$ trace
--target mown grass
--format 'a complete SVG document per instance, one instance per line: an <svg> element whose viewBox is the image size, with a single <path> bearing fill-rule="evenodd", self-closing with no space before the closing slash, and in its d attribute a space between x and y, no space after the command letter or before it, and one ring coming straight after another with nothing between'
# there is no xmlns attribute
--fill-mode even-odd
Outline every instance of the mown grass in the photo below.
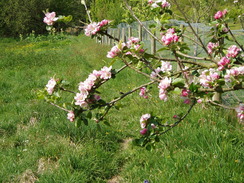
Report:
<svg viewBox="0 0 244 183"><path fill-rule="evenodd" d="M120 102L123 107L118 111L112 109L107 118L112 127L101 124L102 128L101 132L97 130L97 125L91 121L89 125L78 128L66 119L66 113L54 107L36 99L36 91L43 88L46 84L50 77L63 78L71 82L70 89L76 91L78 82L83 81L93 69L99 69L111 61L105 58L109 47L100 45L86 37L80 36L57 40L45 40L36 42L26 41L20 41L5 39L0 42L0 122L0 182L71 182L75 183L82 182L107 182L112 179L118 182L138 183L148 179L151 183L172 182L243 182L243 126L236 121L235 114L229 111L209 106L198 105L188 117L175 129L164 135L153 151L133 146L128 139L138 137L140 128L139 121L141 115L150 112L164 117L168 120L173 120L172 116L182 111L186 111L188 107L175 97L167 102L158 101L157 96L151 96L149 100L142 100L136 93ZM110 100L114 97L135 87L146 81L144 77L125 69L116 79L106 83L101 90L104 100ZM116 63L114 67L119 68L120 64Z"/></svg>

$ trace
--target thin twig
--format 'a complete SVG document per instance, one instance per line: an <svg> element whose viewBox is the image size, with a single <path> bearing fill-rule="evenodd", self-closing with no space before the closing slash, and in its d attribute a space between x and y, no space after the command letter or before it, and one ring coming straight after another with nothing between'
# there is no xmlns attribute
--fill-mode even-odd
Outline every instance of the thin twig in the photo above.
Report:
<svg viewBox="0 0 244 183"><path fill-rule="evenodd" d="M64 108L59 106L60 105L54 104L56 103L49 102L50 104L58 108L67 112L70 112L70 110Z"/></svg>

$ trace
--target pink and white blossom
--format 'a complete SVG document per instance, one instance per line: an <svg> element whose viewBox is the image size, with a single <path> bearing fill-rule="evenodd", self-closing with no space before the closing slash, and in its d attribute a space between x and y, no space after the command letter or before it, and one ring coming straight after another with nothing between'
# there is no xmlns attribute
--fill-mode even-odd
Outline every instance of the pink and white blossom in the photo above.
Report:
<svg viewBox="0 0 244 183"><path fill-rule="evenodd" d="M85 30L85 34L86 36L90 36L94 35L100 30L100 26L99 23L93 22L91 24L87 25L86 29Z"/></svg>
<svg viewBox="0 0 244 183"><path fill-rule="evenodd" d="M141 116L140 121L141 128L146 128L148 119L152 116L149 114L145 114Z"/></svg>
<svg viewBox="0 0 244 183"><path fill-rule="evenodd" d="M237 113L237 117L238 117L240 122L244 122L244 104L242 103L240 103L238 107L235 109Z"/></svg>
<svg viewBox="0 0 244 183"><path fill-rule="evenodd" d="M171 29L168 29L166 33L162 36L162 39L161 39L164 44L167 45L171 44L172 43L178 42L179 38L175 32L174 28L169 28Z"/></svg>
<svg viewBox="0 0 244 183"><path fill-rule="evenodd" d="M111 73L112 66L108 67L104 66L101 70L100 73L100 75L101 73L100 78L105 80L110 79L112 74Z"/></svg>
<svg viewBox="0 0 244 183"><path fill-rule="evenodd" d="M152 80L157 78L158 74L161 72L161 68L159 67L157 68L153 71L152 72L150 75L150 76Z"/></svg>
<svg viewBox="0 0 244 183"><path fill-rule="evenodd" d="M109 52L107 54L108 59L109 58L113 58L117 56L121 53L123 49L126 45L127 44L123 43L121 44L120 44L113 46Z"/></svg>
<svg viewBox="0 0 244 183"><path fill-rule="evenodd" d="M57 83L55 79L53 78L51 78L48 82L46 86L46 90L50 96L52 94Z"/></svg>
<svg viewBox="0 0 244 183"><path fill-rule="evenodd" d="M58 17L56 17L56 13L54 12L50 12L52 13L47 12L46 14L45 12L45 18L44 16L43 22L47 24L48 25L53 25L55 21L59 20L58 19Z"/></svg>
<svg viewBox="0 0 244 183"><path fill-rule="evenodd" d="M240 49L235 45L233 45L228 48L226 56L229 58L232 58L230 57L235 58L237 56L240 51Z"/></svg>
<svg viewBox="0 0 244 183"><path fill-rule="evenodd" d="M167 72L172 70L172 66L170 62L168 62L162 61L161 64L161 71L163 72Z"/></svg>
<svg viewBox="0 0 244 183"><path fill-rule="evenodd" d="M215 49L219 46L218 42L216 43L209 42L207 46L208 52L210 54L212 54L214 50Z"/></svg>
<svg viewBox="0 0 244 183"><path fill-rule="evenodd" d="M218 63L219 66L225 66L229 64L230 62L230 60L226 57L222 57L220 61Z"/></svg>
<svg viewBox="0 0 244 183"><path fill-rule="evenodd" d="M147 99L149 97L145 94L147 94L146 87L141 87L143 88L140 88L139 96L143 97L143 98Z"/></svg>
<svg viewBox="0 0 244 183"><path fill-rule="evenodd" d="M161 80L158 86L158 88L165 89L166 89L170 86L171 82L171 78L165 77L165 78Z"/></svg>
<svg viewBox="0 0 244 183"><path fill-rule="evenodd" d="M74 121L75 117L75 115L73 111L69 111L69 113L67 115L67 119L71 121L72 123Z"/></svg>
<svg viewBox="0 0 244 183"><path fill-rule="evenodd" d="M204 87L213 87L214 81L216 81L220 77L218 73L215 69L211 69L207 70L204 70L199 77L199 80L200 84Z"/></svg>

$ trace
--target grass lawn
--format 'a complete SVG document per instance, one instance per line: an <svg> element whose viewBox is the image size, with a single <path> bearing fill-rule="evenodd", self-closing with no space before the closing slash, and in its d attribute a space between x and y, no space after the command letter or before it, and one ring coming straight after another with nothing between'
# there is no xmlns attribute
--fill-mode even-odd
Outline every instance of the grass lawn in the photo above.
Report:
<svg viewBox="0 0 244 183"><path fill-rule="evenodd" d="M190 115L177 127L163 136L152 152L132 145L131 139L139 136L140 127L139 120L141 115L152 112L169 120L180 111L185 111L189 108L175 97L166 102L158 100L157 91L149 100L141 99L136 93L119 102L123 107L119 110L111 110L107 118L112 127L104 125L101 121L101 131L97 131L97 124L89 120L89 125L78 128L66 119L66 113L36 98L36 91L45 87L50 77L63 78L70 82L70 89L76 91L79 82L84 80L94 69L99 69L110 62L105 56L110 47L102 46L84 36L72 37L67 36L63 39L56 39L33 41L19 41L8 39L0 39L0 159L0 182L28 182L55 183L59 182L78 183L106 182L113 183L119 182L124 183L139 183L148 180L152 183L174 182L179 183L195 183L212 182L221 183L234 182L238 183L243 182L243 163L244 159L243 138L243 126L236 121L235 113L207 105L199 105L195 107ZM125 69L116 79L106 83L101 90L103 98L108 101L119 95L145 82L146 78L130 71ZM113 67L118 68L122 65L118 62Z"/></svg>

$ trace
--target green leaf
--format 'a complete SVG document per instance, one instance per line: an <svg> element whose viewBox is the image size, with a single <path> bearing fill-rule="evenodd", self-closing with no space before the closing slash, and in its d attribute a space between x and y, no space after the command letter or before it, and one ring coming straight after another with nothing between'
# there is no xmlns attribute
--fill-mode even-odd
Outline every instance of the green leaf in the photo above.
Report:
<svg viewBox="0 0 244 183"><path fill-rule="evenodd" d="M104 123L105 125L110 126L111 126L109 122L105 120Z"/></svg>
<svg viewBox="0 0 244 183"><path fill-rule="evenodd" d="M177 78L173 80L172 85L176 87L184 87L185 83L185 80L182 78Z"/></svg>
<svg viewBox="0 0 244 183"><path fill-rule="evenodd" d="M195 83L191 83L191 84L189 88L190 91L195 93L196 92L198 91L199 86L194 84Z"/></svg>
<svg viewBox="0 0 244 183"><path fill-rule="evenodd" d="M86 116L89 120L90 119L92 118L92 113L93 112L89 111Z"/></svg>
<svg viewBox="0 0 244 183"><path fill-rule="evenodd" d="M151 145L147 145L146 148L146 150L151 151L152 150L152 146Z"/></svg>
<svg viewBox="0 0 244 183"><path fill-rule="evenodd" d="M85 118L83 118L83 121L86 126L88 126L88 120Z"/></svg>

